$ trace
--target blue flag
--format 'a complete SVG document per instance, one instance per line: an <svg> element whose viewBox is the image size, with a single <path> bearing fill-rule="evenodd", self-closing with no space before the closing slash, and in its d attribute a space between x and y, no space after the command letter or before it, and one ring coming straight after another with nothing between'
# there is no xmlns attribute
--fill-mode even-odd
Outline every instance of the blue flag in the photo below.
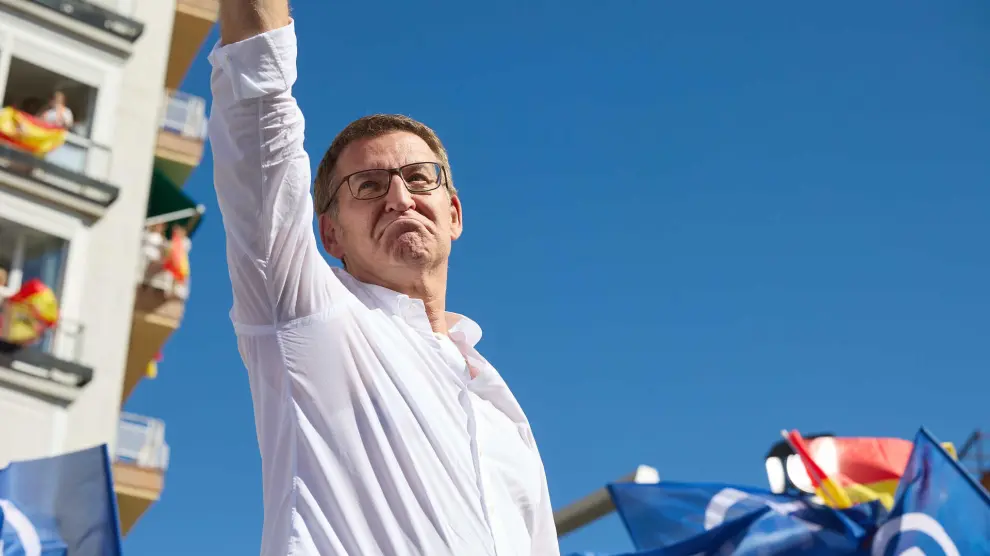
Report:
<svg viewBox="0 0 990 556"><path fill-rule="evenodd" d="M942 447L926 430L922 429L915 439L914 448L899 485L893 509L889 514L877 501L838 511L812 502L803 497L774 494L761 489L714 484L691 484L664 482L657 484L616 484L608 486L613 500L637 550L634 556L678 556L727 555L796 556L800 555L895 556L907 555L990 556L990 495Z"/></svg>
<svg viewBox="0 0 990 556"><path fill-rule="evenodd" d="M885 556L905 554L959 556L973 556L990 555L990 496L942 447L926 430L922 429L916 436L912 453L898 487L894 506L888 518L878 525L872 546L871 556Z"/></svg>
<svg viewBox="0 0 990 556"><path fill-rule="evenodd" d="M113 489L111 465L106 445L104 445L76 452L48 458L12 463L0 472L0 556L120 556L121 552L116 500Z"/></svg>
<svg viewBox="0 0 990 556"><path fill-rule="evenodd" d="M688 556L709 554L814 555L855 554L865 543L872 526L884 511L878 503L863 505L842 512L826 507L810 503L806 498L772 493L762 489L714 484L661 483L648 485L631 483L609 485L611 496L639 554L655 556Z"/></svg>

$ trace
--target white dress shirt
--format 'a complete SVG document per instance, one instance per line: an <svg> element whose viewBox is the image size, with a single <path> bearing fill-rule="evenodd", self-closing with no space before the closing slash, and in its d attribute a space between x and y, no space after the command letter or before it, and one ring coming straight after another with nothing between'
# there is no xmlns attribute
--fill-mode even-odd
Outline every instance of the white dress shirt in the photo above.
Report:
<svg viewBox="0 0 990 556"><path fill-rule="evenodd" d="M209 129L214 158L215 185L226 232L227 258L235 298L231 315L250 380L263 472L264 522L261 553L266 556L323 555L523 556L559 554L544 469L526 417L498 372L474 349L482 330L468 318L461 318L447 336L433 334L421 301L356 279L324 262L314 237L310 161L303 147L304 119L290 90L296 78L296 40L292 24L238 43L215 47L211 54L213 103ZM468 365L479 373L473 380Z"/></svg>

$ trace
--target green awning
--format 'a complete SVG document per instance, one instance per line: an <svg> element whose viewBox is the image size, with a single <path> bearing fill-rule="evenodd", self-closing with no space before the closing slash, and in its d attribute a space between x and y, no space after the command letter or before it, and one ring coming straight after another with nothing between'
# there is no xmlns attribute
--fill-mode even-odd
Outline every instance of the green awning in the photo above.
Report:
<svg viewBox="0 0 990 556"><path fill-rule="evenodd" d="M202 205L198 205L177 185L162 172L156 168L153 172L151 187L149 196L147 218L150 223L164 222L168 229L177 224L187 228L190 238L200 223L205 209Z"/></svg>

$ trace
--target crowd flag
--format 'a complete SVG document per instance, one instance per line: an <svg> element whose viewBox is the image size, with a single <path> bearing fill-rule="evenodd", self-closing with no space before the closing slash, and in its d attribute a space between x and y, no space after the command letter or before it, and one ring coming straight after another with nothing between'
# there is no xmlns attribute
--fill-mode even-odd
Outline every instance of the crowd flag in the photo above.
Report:
<svg viewBox="0 0 990 556"><path fill-rule="evenodd" d="M118 516L112 478L111 464L106 444L88 449L47 458L15 462L0 471L0 556L121 556Z"/></svg>

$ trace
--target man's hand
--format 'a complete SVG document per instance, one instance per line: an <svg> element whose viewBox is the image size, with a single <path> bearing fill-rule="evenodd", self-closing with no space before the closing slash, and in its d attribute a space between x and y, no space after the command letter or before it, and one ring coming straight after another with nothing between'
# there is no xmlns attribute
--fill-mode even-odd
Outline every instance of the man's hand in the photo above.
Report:
<svg viewBox="0 0 990 556"><path fill-rule="evenodd" d="M286 26L290 23L288 0L220 0L220 25L221 43L225 45L241 41L268 31Z"/></svg>

